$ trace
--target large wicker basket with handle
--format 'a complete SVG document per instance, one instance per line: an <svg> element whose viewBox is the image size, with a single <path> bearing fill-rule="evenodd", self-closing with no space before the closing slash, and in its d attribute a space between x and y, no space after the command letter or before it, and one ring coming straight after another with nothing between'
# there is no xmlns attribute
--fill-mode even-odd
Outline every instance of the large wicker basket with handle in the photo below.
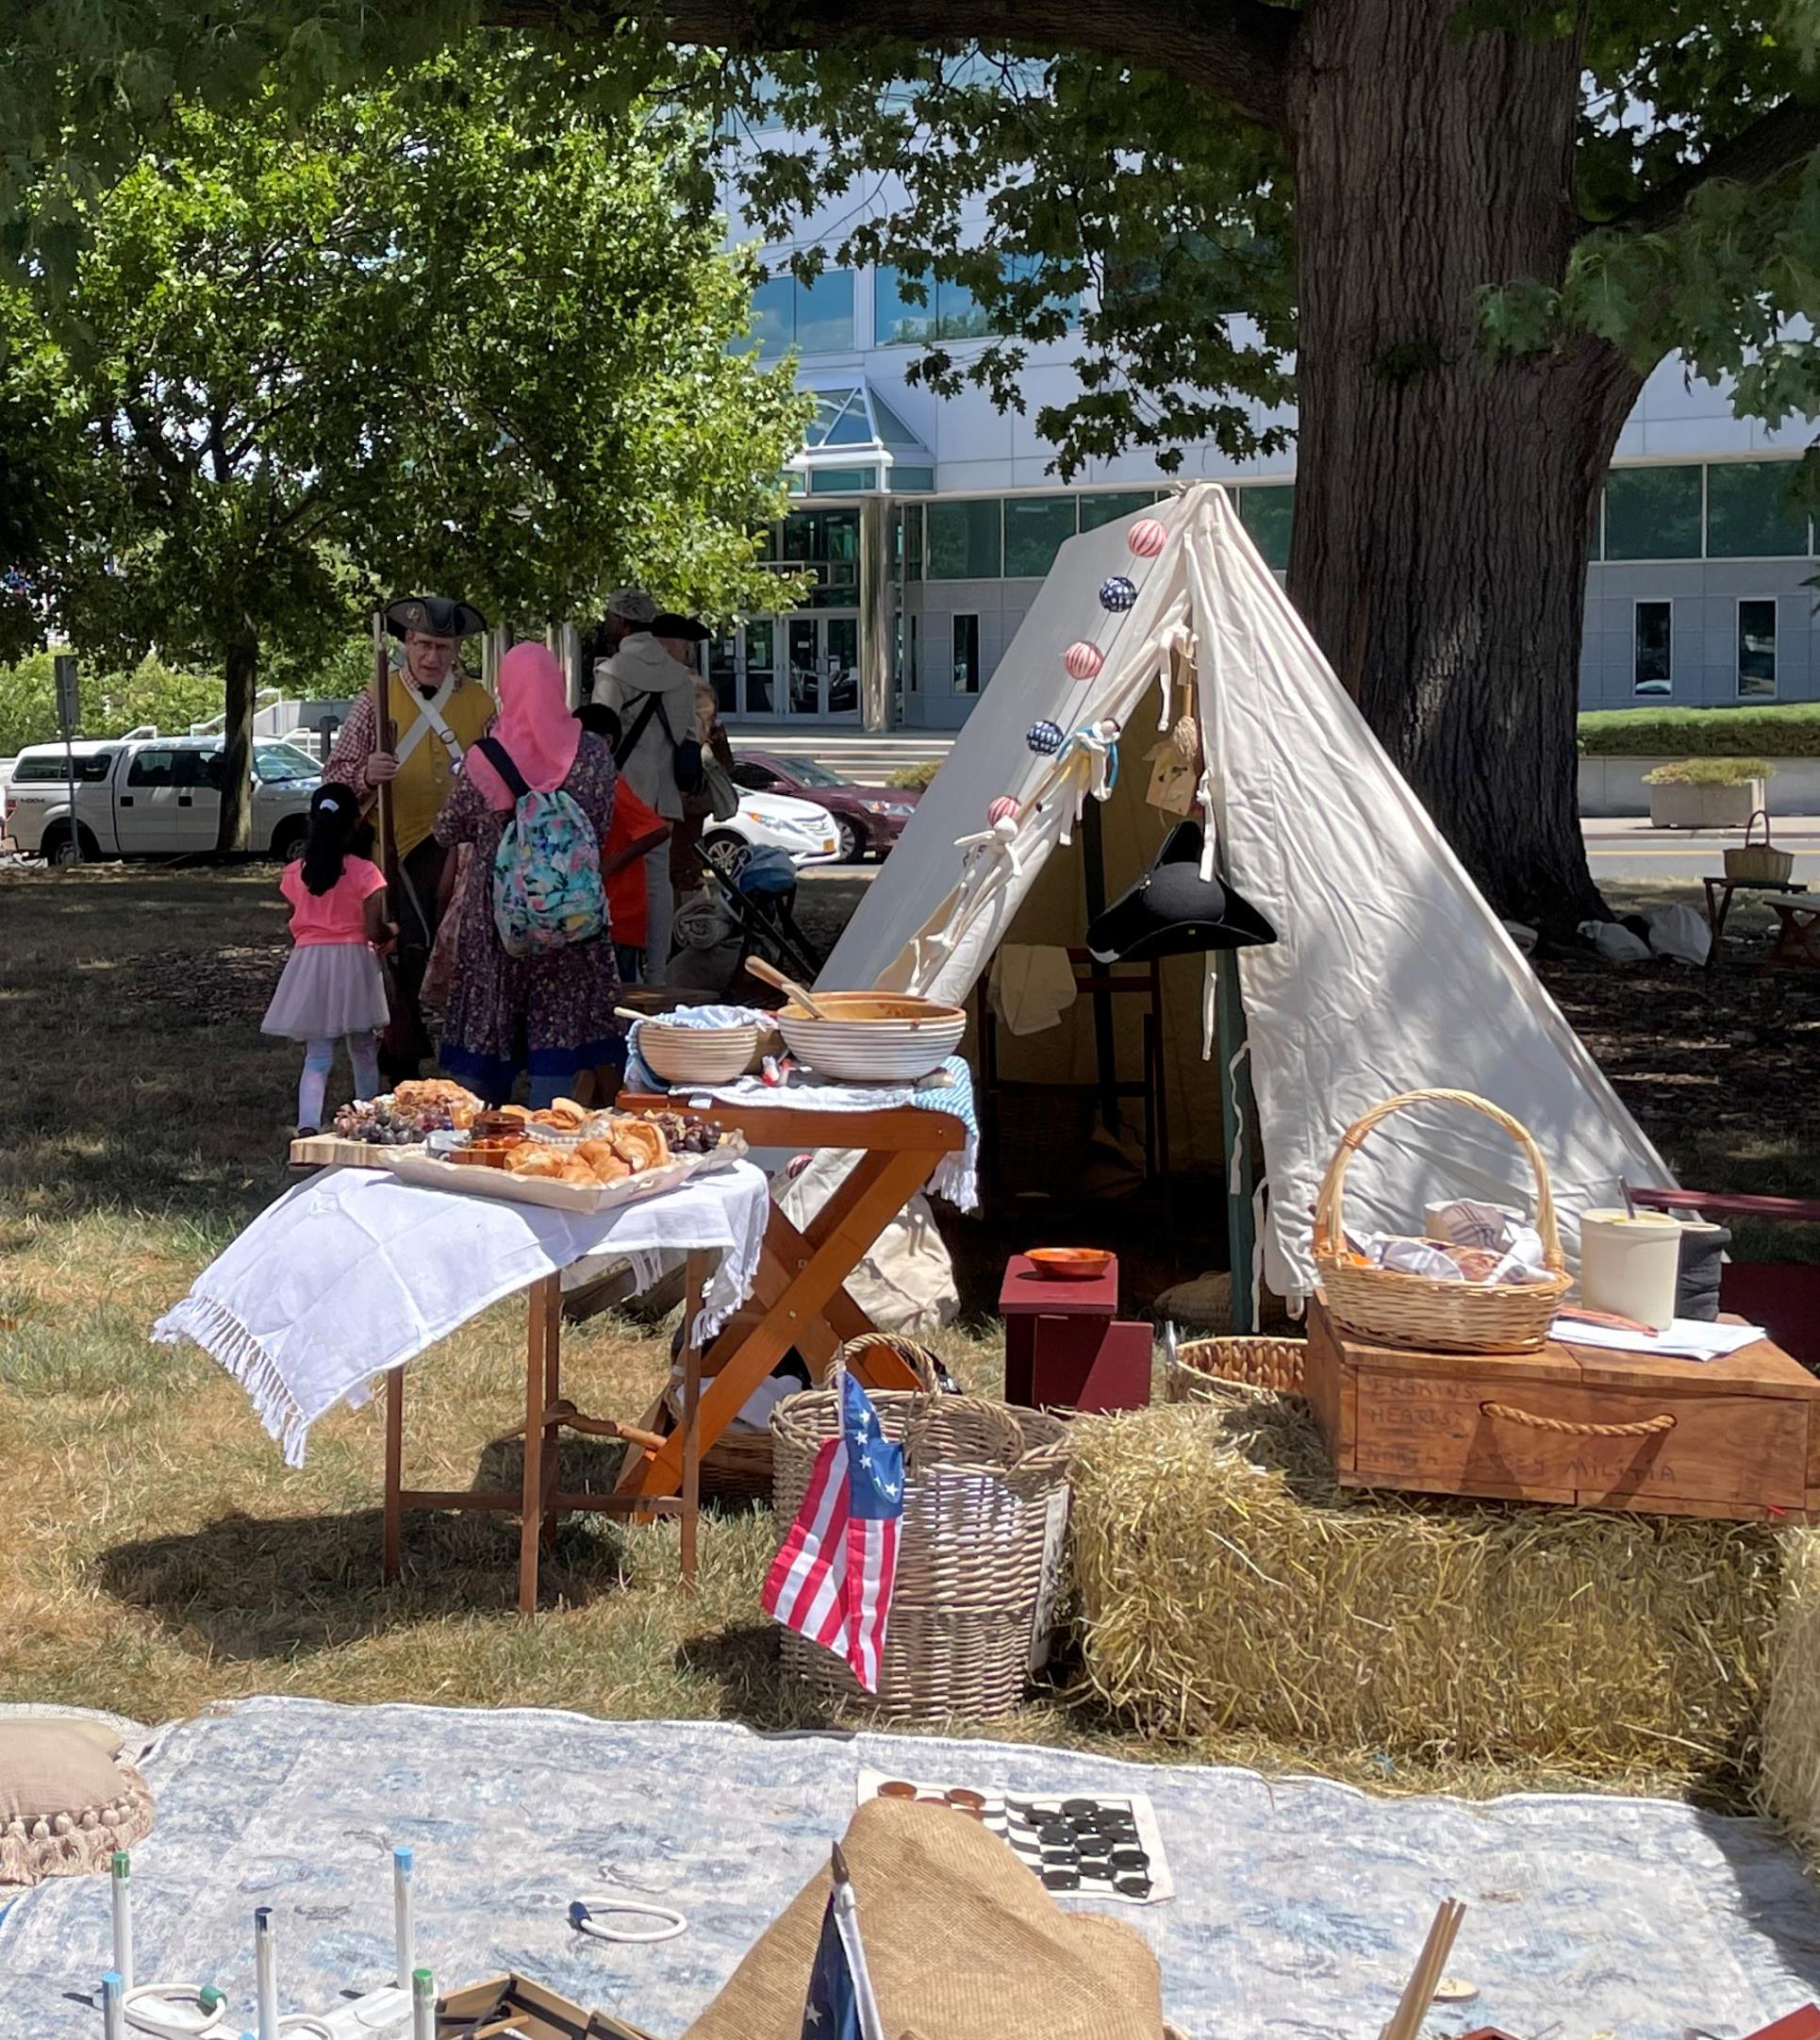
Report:
<svg viewBox="0 0 1820 2040"><path fill-rule="evenodd" d="M794 1676L832 1696L869 1704L886 1717L902 1719L998 1718L1016 1711L1029 1676L1034 1621L1045 1583L1046 1549L1052 1576L1067 1506L1067 1426L1062 1418L958 1395L869 1390L884 1434L905 1448L905 1489L894 1588L875 1695L866 1695L842 1659L791 1631L782 1631L783 1662ZM772 1413L775 1515L780 1541L786 1535L808 1487L817 1451L839 1432L840 1369L837 1365L828 1387L790 1397Z"/></svg>
<svg viewBox="0 0 1820 2040"><path fill-rule="evenodd" d="M1776 848L1773 843L1769 818L1765 809L1759 809L1749 818L1744 845L1727 847L1723 853L1726 878L1730 881L1757 885L1782 885L1788 882L1793 872L1795 860L1793 853ZM1763 839L1761 844L1751 841L1752 833L1759 819L1763 822Z"/></svg>
<svg viewBox="0 0 1820 2040"><path fill-rule="evenodd" d="M1491 1102L1464 1091L1431 1089L1398 1095L1370 1109L1348 1129L1326 1172L1315 1208L1313 1252L1330 1316L1337 1324L1364 1338L1399 1346L1460 1352L1529 1352L1545 1346L1555 1313L1569 1288L1547 1165L1533 1137L1520 1123ZM1350 1160L1371 1131L1391 1116L1413 1106L1438 1103L1464 1105L1487 1117L1515 1142L1532 1170L1536 1184L1535 1228L1541 1239L1547 1280L1530 1285L1494 1285L1447 1281L1365 1265L1347 1247L1344 1224L1344 1186Z"/></svg>

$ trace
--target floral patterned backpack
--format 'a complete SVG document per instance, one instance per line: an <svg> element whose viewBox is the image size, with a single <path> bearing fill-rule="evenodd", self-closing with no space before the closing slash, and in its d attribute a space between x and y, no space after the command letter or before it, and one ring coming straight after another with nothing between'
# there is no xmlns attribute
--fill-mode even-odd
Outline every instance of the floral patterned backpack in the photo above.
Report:
<svg viewBox="0 0 1820 2040"><path fill-rule="evenodd" d="M494 920L504 950L514 958L533 957L601 936L607 925L598 842L594 828L576 801L567 792L531 789L503 744L489 737L477 745L514 797L514 811L505 829L493 862L492 895Z"/></svg>

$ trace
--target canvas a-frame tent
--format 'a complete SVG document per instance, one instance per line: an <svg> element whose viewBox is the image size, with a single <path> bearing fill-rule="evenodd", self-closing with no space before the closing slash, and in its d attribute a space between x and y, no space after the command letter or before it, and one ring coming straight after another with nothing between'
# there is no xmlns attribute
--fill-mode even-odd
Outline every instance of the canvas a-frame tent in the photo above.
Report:
<svg viewBox="0 0 1820 2040"><path fill-rule="evenodd" d="M1278 943L1237 951L1236 967L1194 955L1166 962L1165 1072L1171 1161L1215 1161L1248 1136L1222 1127L1216 1039L1248 1059L1268 1202L1260 1242L1268 1286L1292 1301L1312 1293L1311 1215L1322 1176L1348 1125L1388 1096L1421 1088L1464 1089L1493 1100L1531 1130L1550 1169L1569 1265L1578 1267L1579 1214L1619 1202L1621 1185L1669 1185L1673 1179L1364 721L1216 486L1201 484L1140 515L1067 540L982 699L817 981L821 987L905 989L962 1003L1002 944L1080 945L1087 918L1080 861L1084 804L1104 788L1108 761L1076 741L1055 758L1033 752L1025 732L1045 718L1071 733L1112 718L1121 727L1117 780L1099 815L1107 897L1114 898L1144 871L1175 819L1146 804L1147 754L1193 699L1205 744L1200 801L1216 832L1225 877L1276 926ZM1530 1207L1533 1186L1516 1149L1481 1115L1429 1105L1393 1118L1372 1135L1348 1173L1346 1217L1350 1231L1419 1231L1427 1201L1464 1194ZM1055 1026L1009 1041L1005 1074L1093 1084L1093 1018L1084 998ZM1005 794L1020 803L1015 834L956 847L987 830L987 806ZM1249 1047L1232 1011L1215 1027L1215 984L1240 984ZM1103 606L1099 590L1116 573L1136 582L1136 601L1123 613ZM1097 647L1104 661L1092 678L1071 678L1064 655L1078 644ZM1138 557L1129 535L1147 517L1163 527L1161 551Z"/></svg>

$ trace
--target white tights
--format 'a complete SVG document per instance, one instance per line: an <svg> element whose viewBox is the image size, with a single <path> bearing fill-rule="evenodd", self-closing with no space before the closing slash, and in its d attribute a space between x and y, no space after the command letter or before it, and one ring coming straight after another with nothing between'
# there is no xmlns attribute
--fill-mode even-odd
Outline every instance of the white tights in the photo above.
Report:
<svg viewBox="0 0 1820 2040"><path fill-rule="evenodd" d="M322 1123L327 1081L333 1068L337 1044L334 1037L309 1039L299 1086L297 1124L300 1129L317 1131ZM380 1090L376 1037L371 1034L346 1036L345 1039L354 1073L356 1097L364 1101L376 1097Z"/></svg>

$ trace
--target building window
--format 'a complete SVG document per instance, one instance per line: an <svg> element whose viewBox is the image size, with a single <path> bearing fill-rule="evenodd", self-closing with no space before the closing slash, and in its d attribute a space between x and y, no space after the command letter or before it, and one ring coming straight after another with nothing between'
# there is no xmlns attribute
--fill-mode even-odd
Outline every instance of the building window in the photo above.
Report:
<svg viewBox="0 0 1820 2040"><path fill-rule="evenodd" d="M977 614L953 614L952 619L952 692L961 695L976 695L980 692L979 618Z"/></svg>
<svg viewBox="0 0 1820 2040"><path fill-rule="evenodd" d="M1153 490L1100 492L1084 494L1080 500L1079 512L1080 530L1090 531L1151 506L1155 499Z"/></svg>
<svg viewBox="0 0 1820 2040"><path fill-rule="evenodd" d="M998 579L1001 572L1001 524L1000 498L934 502L927 506L926 572L931 580Z"/></svg>
<svg viewBox="0 0 1820 2040"><path fill-rule="evenodd" d="M918 467L897 464L889 472L889 486L894 492L933 493L935 486L935 474L934 467Z"/></svg>
<svg viewBox="0 0 1820 2040"><path fill-rule="evenodd" d="M812 470L809 478L809 494L848 494L875 490L878 486L878 470L874 467L857 468L832 468Z"/></svg>
<svg viewBox="0 0 1820 2040"><path fill-rule="evenodd" d="M754 345L761 356L770 357L794 350L802 354L851 351L853 345L853 273L825 270L811 282L803 282L787 273L772 276L757 286L753 294L750 337L736 344L743 348Z"/></svg>
<svg viewBox="0 0 1820 2040"><path fill-rule="evenodd" d="M990 329L986 314L968 288L957 282L881 267L874 272L874 344L878 346L919 344L937 340L961 340L985 337ZM909 291L920 290L922 303L915 302Z"/></svg>
<svg viewBox="0 0 1820 2040"><path fill-rule="evenodd" d="M1777 692L1777 605L1774 599L1744 599L1738 605L1738 664L1737 691L1740 699L1775 699Z"/></svg>
<svg viewBox="0 0 1820 2040"><path fill-rule="evenodd" d="M1672 695L1672 604L1667 601L1639 601L1634 605L1634 664L1633 693L1640 697Z"/></svg>
<svg viewBox="0 0 1820 2040"><path fill-rule="evenodd" d="M1294 483L1268 486L1247 486L1239 491L1238 510L1241 522L1269 568L1277 573L1288 571L1294 500Z"/></svg>
<svg viewBox="0 0 1820 2040"><path fill-rule="evenodd" d="M1043 497L1009 497L1004 502L1004 572L1007 577L1040 577L1048 573L1063 542L1075 535L1077 524L1077 498L1066 495Z"/></svg>
<svg viewBox="0 0 1820 2040"><path fill-rule="evenodd" d="M919 691L919 655L918 631L919 618L913 611L907 618L908 635L906 675L908 690L913 692Z"/></svg>
<svg viewBox="0 0 1820 2040"><path fill-rule="evenodd" d="M1702 541L1702 470L1696 466L1615 468L1609 473L1606 485L1605 556L1608 560L1665 560L1701 557Z"/></svg>
<svg viewBox="0 0 1820 2040"><path fill-rule="evenodd" d="M1708 557L1802 557L1809 553L1808 521L1804 512L1791 504L1788 490L1801 469L1798 460L1720 462L1706 470L1707 551Z"/></svg>

